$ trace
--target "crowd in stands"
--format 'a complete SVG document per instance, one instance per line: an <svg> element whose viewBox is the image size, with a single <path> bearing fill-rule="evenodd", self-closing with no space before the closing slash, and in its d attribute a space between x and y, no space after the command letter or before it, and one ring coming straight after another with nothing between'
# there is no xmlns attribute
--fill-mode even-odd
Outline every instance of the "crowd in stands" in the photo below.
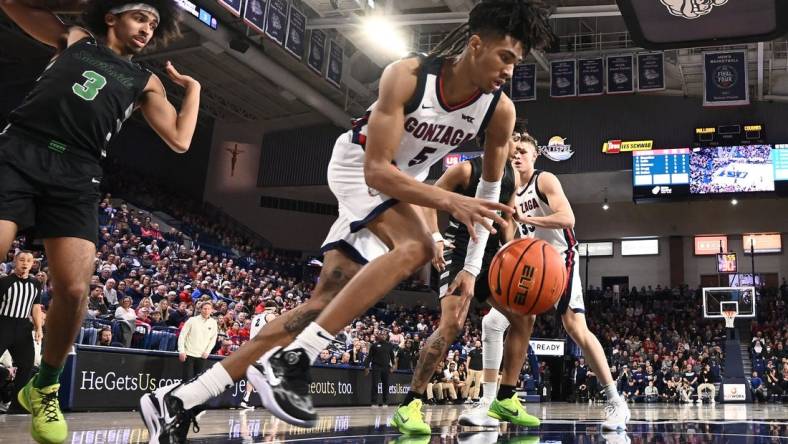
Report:
<svg viewBox="0 0 788 444"><path fill-rule="evenodd" d="M97 334L87 342L101 346L148 347L151 333L160 330L176 336L186 319L198 313L202 304L210 304L219 328L219 337L212 353L227 357L249 339L252 316L263 312L281 315L309 298L315 282L316 269L296 253L273 250L242 236L243 229L222 228L171 200L166 202L183 223L182 227L163 230L152 215L107 195L99 207L100 232L96 262L86 314L86 324L97 328ZM699 290L684 287L668 288L650 286L615 292L611 289L590 288L586 293L588 325L603 345L620 392L632 402L688 402L715 398L715 387L724 371L722 367L725 333L722 322L701 320L698 306ZM380 335L394 345L396 371L412 371L425 340L438 326L439 312L433 309L379 304L339 333L337 341L320 355L315 365L363 367L372 343ZM784 282L780 290L762 290L759 316L753 324L753 387L761 401L788 393L788 355L785 350L788 339L785 305L788 289ZM472 309L461 332L431 379L427 397L434 402L460 402L479 395L468 383L469 356L481 347L481 318L487 309L480 307ZM561 377L576 400L599 400L599 383L569 339L569 352L578 357L576 365ZM521 373L519 389L533 391L551 384L550 366L530 355ZM563 336L557 315L538 316L533 338L554 338ZM43 302L46 307L52 295L40 260L31 272L44 284ZM209 236L232 254L208 252L195 238ZM14 253L24 245L24 237L16 240L0 270L0 274L10 272ZM159 195L150 191L151 205L161 204ZM166 349L175 350L174 340Z"/></svg>

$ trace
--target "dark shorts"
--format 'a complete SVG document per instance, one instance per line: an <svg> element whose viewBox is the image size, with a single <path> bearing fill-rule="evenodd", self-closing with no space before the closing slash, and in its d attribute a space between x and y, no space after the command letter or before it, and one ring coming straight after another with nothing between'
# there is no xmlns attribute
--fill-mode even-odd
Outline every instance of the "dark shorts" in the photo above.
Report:
<svg viewBox="0 0 788 444"><path fill-rule="evenodd" d="M102 169L100 164L48 149L42 142L15 134L0 135L0 219L15 222L20 231L34 226L34 237L41 239L67 237L81 238L96 243L98 234L98 206L101 196L99 187L102 176Z"/></svg>
<svg viewBox="0 0 788 444"><path fill-rule="evenodd" d="M465 255L456 253L452 250L445 250L444 254L444 258L448 264L442 274L433 269L431 283L434 290L438 292L439 298L446 296L446 289L453 281L458 273L463 269L465 262ZM490 294L488 283L488 266L492 259L485 257L482 264L481 272L477 277L474 292L474 298L478 301L483 303L489 298Z"/></svg>

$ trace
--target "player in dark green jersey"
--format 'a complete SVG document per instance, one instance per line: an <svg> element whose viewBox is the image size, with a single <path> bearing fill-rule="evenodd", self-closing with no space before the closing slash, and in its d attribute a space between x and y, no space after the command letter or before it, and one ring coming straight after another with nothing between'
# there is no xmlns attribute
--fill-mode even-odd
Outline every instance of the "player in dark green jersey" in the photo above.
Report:
<svg viewBox="0 0 788 444"><path fill-rule="evenodd" d="M0 132L0 257L4 257L19 229L34 227L36 237L44 240L53 290L53 299L48 313L41 370L19 393L19 403L33 415L32 436L37 442L60 443L67 439L67 426L57 398L59 376L84 315L90 277L93 273L98 229L97 211L102 170L100 161L106 155L108 144L119 131L124 121L137 109L172 150L181 153L188 151L195 130L199 106L200 84L192 78L181 74L168 62L165 70L172 81L186 90L180 112L169 102L160 78L131 61L134 56L150 45L163 43L178 34L178 8L173 0L0 0L0 8L23 30L35 39L56 49L56 54L22 104L9 115L9 125ZM83 11L84 28L66 25L51 11Z"/></svg>

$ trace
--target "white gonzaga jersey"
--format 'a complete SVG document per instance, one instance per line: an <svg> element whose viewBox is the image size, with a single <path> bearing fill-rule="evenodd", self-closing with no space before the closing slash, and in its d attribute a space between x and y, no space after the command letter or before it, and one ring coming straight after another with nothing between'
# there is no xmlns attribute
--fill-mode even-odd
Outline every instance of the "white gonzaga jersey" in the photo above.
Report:
<svg viewBox="0 0 788 444"><path fill-rule="evenodd" d="M250 339L254 338L262 329L269 321L268 316L276 316L271 313L263 311L265 312L256 315L252 318L250 332Z"/></svg>
<svg viewBox="0 0 788 444"><path fill-rule="evenodd" d="M522 224L520 224L521 235L543 240L554 246L564 257L566 261L574 263L577 252L577 243L573 229L562 229L544 228ZM552 215L554 211L550 208L548 200L540 191L537 184L537 178L543 171L536 170L528 183L517 190L515 201L517 208L524 216L539 217Z"/></svg>
<svg viewBox="0 0 788 444"><path fill-rule="evenodd" d="M440 74L444 59L435 59L431 61L425 59L419 71L416 93L405 109L404 133L393 162L404 173L422 182L426 179L431 166L442 159L445 155L484 132L500 97L501 90L486 94L480 91L458 104L450 105L443 99L443 79ZM343 162L348 166L355 162L359 168L363 167L363 151L366 141L368 119L377 102L374 102L363 117L355 121L348 135L351 144L360 145L361 149L345 151Z"/></svg>

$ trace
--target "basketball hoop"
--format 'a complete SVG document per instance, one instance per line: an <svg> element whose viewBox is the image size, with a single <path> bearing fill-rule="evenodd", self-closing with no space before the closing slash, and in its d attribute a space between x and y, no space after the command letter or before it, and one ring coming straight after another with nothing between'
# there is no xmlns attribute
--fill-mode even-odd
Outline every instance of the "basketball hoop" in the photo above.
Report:
<svg viewBox="0 0 788 444"><path fill-rule="evenodd" d="M723 312L722 310L722 315L725 320L726 328L734 328L734 322L737 312L734 310L724 310Z"/></svg>

